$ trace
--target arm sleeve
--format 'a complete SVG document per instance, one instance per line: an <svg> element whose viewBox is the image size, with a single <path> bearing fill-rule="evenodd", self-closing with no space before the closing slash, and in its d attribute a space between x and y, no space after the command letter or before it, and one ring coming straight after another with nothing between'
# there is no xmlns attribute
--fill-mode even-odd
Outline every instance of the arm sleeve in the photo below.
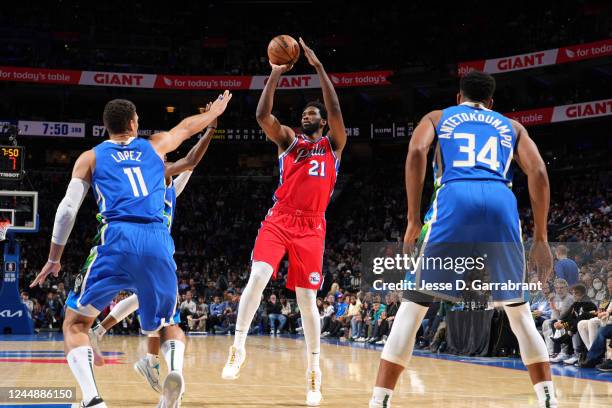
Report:
<svg viewBox="0 0 612 408"><path fill-rule="evenodd" d="M180 194L181 194L190 178L193 172L189 170L187 170L178 175L174 180L174 184L177 198Z"/></svg>
<svg viewBox="0 0 612 408"><path fill-rule="evenodd" d="M66 191L66 195L60 203L57 209L52 236L52 243L59 245L65 245L72 230L79 209L85 197L90 186L86 181L78 178L72 178Z"/></svg>

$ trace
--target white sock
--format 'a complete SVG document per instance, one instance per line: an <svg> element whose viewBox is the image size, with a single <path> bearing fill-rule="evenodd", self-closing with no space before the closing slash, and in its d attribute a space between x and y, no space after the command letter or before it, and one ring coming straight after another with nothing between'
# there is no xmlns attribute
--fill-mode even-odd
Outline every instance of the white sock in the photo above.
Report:
<svg viewBox="0 0 612 408"><path fill-rule="evenodd" d="M555 395L554 386L552 381L543 381L538 383L533 386L537 396L539 402L541 407L550 408L558 408L558 402Z"/></svg>
<svg viewBox="0 0 612 408"><path fill-rule="evenodd" d="M244 349L248 331L254 316L260 304L262 294L273 273L272 266L264 262L257 261L252 264L250 276L247 285L242 293L238 309L234 342L234 348Z"/></svg>
<svg viewBox="0 0 612 408"><path fill-rule="evenodd" d="M101 324L99 324L95 326L93 330L94 334L99 338L102 338L107 331Z"/></svg>
<svg viewBox="0 0 612 408"><path fill-rule="evenodd" d="M375 386L373 389L372 398L372 402L378 404L382 407L387 407L390 403L393 392L393 390Z"/></svg>
<svg viewBox="0 0 612 408"><path fill-rule="evenodd" d="M147 353L146 356L148 362L150 366L154 366L153 367L159 364L159 356L154 354Z"/></svg>
<svg viewBox="0 0 612 408"><path fill-rule="evenodd" d="M89 346L81 346L71 350L66 357L70 368L81 389L83 397L83 402L86 404L90 402L94 397L99 396L93 370L93 349Z"/></svg>
<svg viewBox="0 0 612 408"><path fill-rule="evenodd" d="M313 370L320 371L319 363L320 357L320 345L321 323L316 303L316 290L301 288L296 288L296 298L301 314L302 326L306 344L308 364L308 372Z"/></svg>
<svg viewBox="0 0 612 408"><path fill-rule="evenodd" d="M234 346L237 348L242 348L242 350L245 346L246 340L248 333L247 331L240 330L236 329L235 331Z"/></svg>
<svg viewBox="0 0 612 408"><path fill-rule="evenodd" d="M161 351L163 355L168 367L168 371L177 371L182 374L184 357L185 345L182 341L173 339L165 341L161 347Z"/></svg>

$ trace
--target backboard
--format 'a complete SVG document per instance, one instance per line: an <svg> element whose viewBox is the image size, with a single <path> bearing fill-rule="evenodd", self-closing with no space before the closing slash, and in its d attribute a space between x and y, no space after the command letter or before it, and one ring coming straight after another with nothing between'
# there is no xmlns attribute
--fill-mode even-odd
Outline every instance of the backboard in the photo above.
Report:
<svg viewBox="0 0 612 408"><path fill-rule="evenodd" d="M38 191L24 191L0 190L0 221L7 220L11 222L11 226L8 232L37 232L39 227L38 212Z"/></svg>

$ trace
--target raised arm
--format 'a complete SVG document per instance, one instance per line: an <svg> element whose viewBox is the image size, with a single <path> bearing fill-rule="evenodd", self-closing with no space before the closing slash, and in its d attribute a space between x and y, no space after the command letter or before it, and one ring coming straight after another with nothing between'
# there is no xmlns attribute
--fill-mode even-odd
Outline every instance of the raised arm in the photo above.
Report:
<svg viewBox="0 0 612 408"><path fill-rule="evenodd" d="M338 157L341 155L342 151L346 144L347 138L345 127L338 97L333 85L322 64L311 48L307 46L301 37L299 41L309 62L315 69L320 79L324 102L328 117L327 121L330 128L330 136L333 147Z"/></svg>
<svg viewBox="0 0 612 408"><path fill-rule="evenodd" d="M270 75L259 100L256 111L256 120L265 133L267 137L279 147L279 151L283 151L288 148L295 138L295 132L290 128L281 124L277 118L272 114L272 110L275 91L282 73L286 72L292 68L292 66L286 65L280 65L269 64L273 67Z"/></svg>
<svg viewBox="0 0 612 408"><path fill-rule="evenodd" d="M541 282L546 282L552 271L553 264L552 259L552 255L548 244L547 229L547 224L550 199L550 187L545 164L534 142L529 136L527 131L524 126L517 122L512 120L512 124L517 135L517 145L514 153L514 157L518 165L527 176L528 180L528 187L534 220L533 244L530 252L530 256L536 267Z"/></svg>
<svg viewBox="0 0 612 408"><path fill-rule="evenodd" d="M202 137L191 149L186 156L173 163L168 163L165 168L165 177L172 177L180 174L184 172L193 170L199 163L208 149L216 128L217 128L217 118L214 118L212 122L206 127L206 130ZM205 110L205 113L209 111L212 104L208 103Z"/></svg>
<svg viewBox="0 0 612 408"><path fill-rule="evenodd" d="M407 217L408 224L404 239L405 245L414 243L420 234L422 227L422 223L420 218L421 202L423 188L426 171L428 151L435 137L435 125L441 116L441 111L433 111L424 116L415 129L411 138L405 166L405 178L408 208Z"/></svg>
<svg viewBox="0 0 612 408"><path fill-rule="evenodd" d="M225 111L228 103L233 95L226 90L223 94L218 97L212 104L209 110L203 113L185 118L176 126L167 132L161 132L151 136L150 141L156 151L161 157L170 152L176 150L183 142L201 131Z"/></svg>
<svg viewBox="0 0 612 408"><path fill-rule="evenodd" d="M48 260L41 271L30 285L30 287L43 283L48 275L52 274L57 277L61 268L60 262L65 246L73 227L79 209L90 187L92 175L92 170L95 166L95 155L92 149L83 153L77 160L73 169L71 180L67 188L65 196L57 208L53 230Z"/></svg>

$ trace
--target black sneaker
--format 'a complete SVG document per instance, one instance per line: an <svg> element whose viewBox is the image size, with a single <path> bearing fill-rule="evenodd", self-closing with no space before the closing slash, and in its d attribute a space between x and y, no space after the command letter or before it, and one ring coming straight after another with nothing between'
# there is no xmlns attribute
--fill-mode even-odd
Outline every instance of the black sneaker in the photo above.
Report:
<svg viewBox="0 0 612 408"><path fill-rule="evenodd" d="M597 361L587 359L579 364L579 367L582 368L595 368L597 364Z"/></svg>
<svg viewBox="0 0 612 408"><path fill-rule="evenodd" d="M97 396L93 398L92 398L86 406L83 401L82 403L81 401L80 407L83 408L106 408L106 405L101 397Z"/></svg>
<svg viewBox="0 0 612 408"><path fill-rule="evenodd" d="M604 372L612 372L612 360L605 360L604 362L596 366L597 370Z"/></svg>

